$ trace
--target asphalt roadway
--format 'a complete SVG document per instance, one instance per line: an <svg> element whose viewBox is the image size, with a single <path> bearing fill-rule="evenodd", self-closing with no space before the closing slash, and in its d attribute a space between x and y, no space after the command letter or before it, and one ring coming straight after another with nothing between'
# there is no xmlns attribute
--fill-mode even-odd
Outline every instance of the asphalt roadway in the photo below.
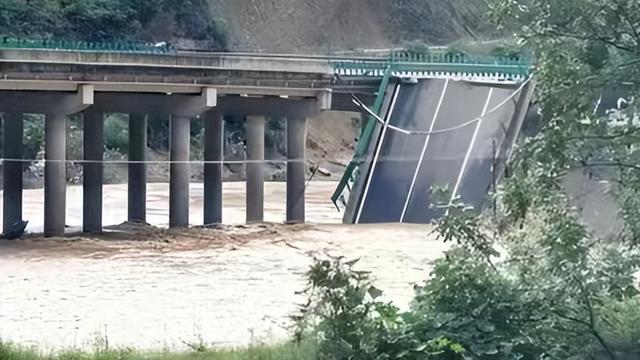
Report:
<svg viewBox="0 0 640 360"><path fill-rule="evenodd" d="M408 134L382 124L377 141L371 148L373 152L366 176L362 176L359 181L363 181L363 193L355 207L353 223L385 223L392 222L415 223L427 223L442 216L447 206L459 198L462 203L478 208L482 206L494 181L493 165L494 159L501 159L500 149L510 148L513 141L508 135L520 96L519 85L487 84L447 79L424 79L414 84L401 82L394 89L384 121L391 125L413 133ZM432 190L438 188L446 189L444 196L433 196Z"/></svg>

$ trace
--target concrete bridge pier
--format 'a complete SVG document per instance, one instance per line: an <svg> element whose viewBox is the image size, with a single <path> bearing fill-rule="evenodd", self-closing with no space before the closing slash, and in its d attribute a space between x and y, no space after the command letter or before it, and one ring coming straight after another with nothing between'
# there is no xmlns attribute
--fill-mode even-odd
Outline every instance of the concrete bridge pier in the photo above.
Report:
<svg viewBox="0 0 640 360"><path fill-rule="evenodd" d="M138 113L133 113L129 115L129 141L128 160L133 162L128 164L128 221L138 223L146 223L146 196L147 174L147 164L143 162L147 161L147 115Z"/></svg>
<svg viewBox="0 0 640 360"><path fill-rule="evenodd" d="M22 175L23 163L18 161L4 161L3 168L3 233L7 233L11 226L17 222L22 220L22 207L23 178ZM4 152L3 157L6 159L23 159L23 114L18 112L4 113L3 120L3 144Z"/></svg>
<svg viewBox="0 0 640 360"><path fill-rule="evenodd" d="M264 221L264 164L265 124L266 120L265 116L249 115L246 121L246 144L247 148L246 179L246 223L259 223Z"/></svg>
<svg viewBox="0 0 640 360"><path fill-rule="evenodd" d="M169 224L170 228L183 228L189 226L189 195L190 173L190 164L188 163L190 154L190 123L191 119L188 117L172 115L170 122L170 185Z"/></svg>
<svg viewBox="0 0 640 360"><path fill-rule="evenodd" d="M306 158L306 147L307 121L306 117L296 116L287 118L287 178L286 197L286 222L292 224L305 222Z"/></svg>
<svg viewBox="0 0 640 360"><path fill-rule="evenodd" d="M199 96L192 96L185 98L171 98L170 142L170 178L169 211L169 228L181 228L189 226L189 209L190 161L190 128L191 118L202 114L217 106L217 90L213 88L203 88Z"/></svg>
<svg viewBox="0 0 640 360"><path fill-rule="evenodd" d="M66 193L66 151L67 121L66 114L60 113L50 113L45 115L45 148L44 203L44 237L63 236L65 231Z"/></svg>
<svg viewBox="0 0 640 360"><path fill-rule="evenodd" d="M67 125L67 115L79 113L94 104L94 87L90 85L80 85L76 93L58 95L50 98L42 97L39 102L50 106L50 111L45 113L45 168L44 191L44 237L63 236L65 232L66 206L66 147Z"/></svg>
<svg viewBox="0 0 640 360"><path fill-rule="evenodd" d="M214 109L207 112L205 116L204 153L205 164L204 167L204 225L209 226L217 225L222 223L223 197L223 170L224 166L222 162L224 159L224 115L219 111Z"/></svg>
<svg viewBox="0 0 640 360"><path fill-rule="evenodd" d="M239 116L246 116L246 150L247 154L246 175L246 223L264 222L264 167L265 121L266 117L287 118L287 190L286 223L305 223L306 156L307 118L314 116L323 111L331 109L332 97L331 91L320 91L313 97L295 97L273 96L251 97L223 97L221 101L222 112Z"/></svg>
<svg viewBox="0 0 640 360"><path fill-rule="evenodd" d="M98 233L102 232L102 211L103 179L103 165L102 163L104 151L104 139L103 135L104 127L104 122L103 113L94 111L90 109L83 112L83 150L84 160L89 161L83 165L83 232L90 233Z"/></svg>

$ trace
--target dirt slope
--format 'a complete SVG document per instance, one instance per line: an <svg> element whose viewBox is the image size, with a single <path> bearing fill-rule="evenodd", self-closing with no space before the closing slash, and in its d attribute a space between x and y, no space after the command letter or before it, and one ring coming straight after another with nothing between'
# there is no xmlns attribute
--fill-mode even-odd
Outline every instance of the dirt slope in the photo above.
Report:
<svg viewBox="0 0 640 360"><path fill-rule="evenodd" d="M429 44L441 45L478 33L482 33L485 29L483 17L487 0L208 0L215 12L228 22L231 49L248 51L314 53L357 48L384 48L402 45L403 42L416 40Z"/></svg>

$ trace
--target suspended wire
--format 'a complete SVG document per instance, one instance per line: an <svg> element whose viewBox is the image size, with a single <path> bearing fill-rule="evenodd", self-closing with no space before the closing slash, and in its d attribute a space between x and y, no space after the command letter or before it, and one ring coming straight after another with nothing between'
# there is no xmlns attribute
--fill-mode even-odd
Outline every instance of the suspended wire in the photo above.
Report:
<svg viewBox="0 0 640 360"><path fill-rule="evenodd" d="M115 165L143 164L146 165L165 165L178 164L201 165L231 165L254 164L278 164L299 163L305 163L316 164L312 159L292 159L270 160L238 160L206 161L197 160L183 161L160 160L140 161L116 160L84 160L80 159L76 160L69 159L63 160L29 159L8 159L0 159L0 164L16 163L57 164L86 165L94 164ZM357 162L370 161L370 156L366 156L337 160L320 159L321 162L327 162L340 167L346 167L349 162L353 160ZM379 161L402 162L419 161L417 154L415 157L409 156L382 156L378 158ZM451 159L456 159L459 157L451 157Z"/></svg>
<svg viewBox="0 0 640 360"><path fill-rule="evenodd" d="M82 164L107 164L116 165L139 164L157 165L172 164L189 164L200 165L215 164L224 165L261 163L266 164L281 164L306 162L306 159L292 159L270 160L220 160L216 161L194 160L176 161L178 160L148 160L144 161L122 160L71 160L67 159L63 160L51 159L17 159L1 158L0 163L19 163L30 162L41 163L59 163Z"/></svg>

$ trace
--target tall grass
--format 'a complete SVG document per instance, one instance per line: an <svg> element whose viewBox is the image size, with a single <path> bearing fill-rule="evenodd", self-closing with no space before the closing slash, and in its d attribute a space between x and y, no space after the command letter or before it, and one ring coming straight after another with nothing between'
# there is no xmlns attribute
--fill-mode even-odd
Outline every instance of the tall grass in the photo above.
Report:
<svg viewBox="0 0 640 360"><path fill-rule="evenodd" d="M68 351L53 353L45 353L36 349L22 347L8 343L0 342L0 360L312 360L317 359L316 347L311 343L295 344L287 344L271 346L258 346L234 350L212 350L193 352L144 352L128 349L90 352Z"/></svg>

